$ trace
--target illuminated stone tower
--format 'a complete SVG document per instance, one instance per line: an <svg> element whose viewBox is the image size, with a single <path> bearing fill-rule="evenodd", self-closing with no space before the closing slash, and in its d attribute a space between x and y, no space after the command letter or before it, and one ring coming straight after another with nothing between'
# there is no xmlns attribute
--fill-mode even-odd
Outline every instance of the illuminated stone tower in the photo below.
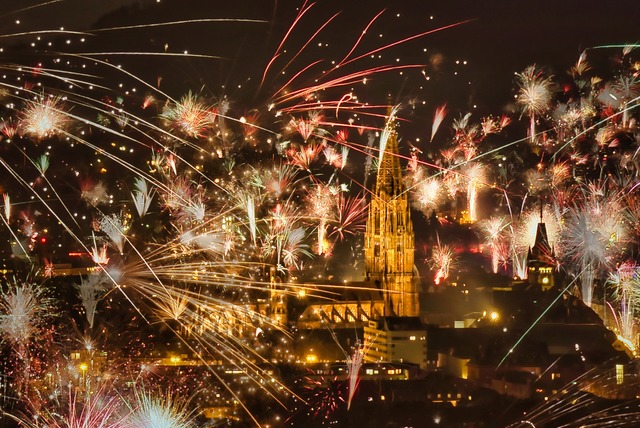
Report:
<svg viewBox="0 0 640 428"><path fill-rule="evenodd" d="M270 269L270 279L269 302L269 316L274 323L282 326L286 326L288 321L287 300L287 296L285 291L282 287L281 282L277 275L276 268L272 266Z"/></svg>
<svg viewBox="0 0 640 428"><path fill-rule="evenodd" d="M385 301L385 310L387 315L404 316L419 316L419 308L417 286L414 277L414 234L408 198L402 179L402 171L398 155L398 145L394 119L391 115L381 137L382 144L375 188L371 198L366 227L364 247L366 278L370 281L376 281L379 285Z"/></svg>
<svg viewBox="0 0 640 428"><path fill-rule="evenodd" d="M529 249L527 260L528 274L528 281L530 285L536 286L545 291L551 288L555 285L555 266L553 262L555 255L553 250L549 244L545 223L541 220L538 224L536 234L534 246Z"/></svg>

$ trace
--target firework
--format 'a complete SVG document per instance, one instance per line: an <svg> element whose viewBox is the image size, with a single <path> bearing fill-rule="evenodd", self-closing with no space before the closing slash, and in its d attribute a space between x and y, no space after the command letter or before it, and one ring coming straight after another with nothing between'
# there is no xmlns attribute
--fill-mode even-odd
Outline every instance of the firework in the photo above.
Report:
<svg viewBox="0 0 640 428"><path fill-rule="evenodd" d="M95 273L86 278L82 278L80 284L76 284L75 287L77 290L84 308L86 318L89 324L89 328L93 329L97 306L105 291L108 280L102 273ZM101 259L102 264L107 264L108 260Z"/></svg>
<svg viewBox="0 0 640 428"><path fill-rule="evenodd" d="M10 196L4 192L3 196L4 206L4 213L6 220L7 224L10 220L11 214L11 209Z"/></svg>
<svg viewBox="0 0 640 428"><path fill-rule="evenodd" d="M431 258L432 271L435 271L434 282L437 286L443 281L447 280L450 274L450 270L455 264L456 258L453 249L447 245L443 245L438 241L437 245L433 247Z"/></svg>
<svg viewBox="0 0 640 428"><path fill-rule="evenodd" d="M636 309L638 305L638 292L640 288L638 281L638 267L632 263L627 262L621 264L615 272L610 273L607 282L614 287L614 298L619 304L619 324L618 326L619 334L631 344L633 350L637 346L634 329Z"/></svg>
<svg viewBox="0 0 640 428"><path fill-rule="evenodd" d="M94 206L103 205L109 203L110 199L105 183L101 181L95 182L89 179L81 181L80 185L81 197L85 200L90 204Z"/></svg>
<svg viewBox="0 0 640 428"><path fill-rule="evenodd" d="M525 69L522 73L517 74L519 89L517 100L518 104L522 107L522 112L530 116L530 126L529 133L530 141L533 145L536 140L536 129L535 127L537 116L545 112L550 106L552 99L552 91L551 93L552 82L551 77L546 77L537 69L535 65L531 65Z"/></svg>
<svg viewBox="0 0 640 428"><path fill-rule="evenodd" d="M629 125L629 111L627 107L630 102L634 102L640 93L640 81L636 75L621 75L612 85L613 95L620 104L620 109L623 113L621 126L625 127Z"/></svg>
<svg viewBox="0 0 640 428"><path fill-rule="evenodd" d="M43 426L55 428L86 428L90 427L113 428L119 428L125 426L122 417L118 415L121 404L117 398L107 396L105 391L90 397L78 392L74 392L69 388L67 399L67 407L60 409L55 409L51 408L40 411L36 409L32 410L34 422L27 418L8 415L22 426L33 428L39 428Z"/></svg>
<svg viewBox="0 0 640 428"><path fill-rule="evenodd" d="M442 182L435 178L429 178L431 179L420 180L413 190L413 198L414 204L422 210L426 214L438 207L440 202L441 202L443 190Z"/></svg>
<svg viewBox="0 0 640 428"><path fill-rule="evenodd" d="M48 155L44 154L37 158L36 162L34 163L39 173L43 176L44 176L49 167L50 163L50 160Z"/></svg>
<svg viewBox="0 0 640 428"><path fill-rule="evenodd" d="M129 428L185 428L194 427L194 416L186 407L187 402L182 402L176 399L169 394L163 396L159 394L156 396L144 391L136 393L136 398L135 407L131 415L127 419L125 426Z"/></svg>
<svg viewBox="0 0 640 428"><path fill-rule="evenodd" d="M21 127L26 134L32 135L40 139L43 139L57 133L61 132L69 121L68 117L62 109L62 100L58 97L42 97L36 101L30 101L27 108L23 112L23 117Z"/></svg>
<svg viewBox="0 0 640 428"><path fill-rule="evenodd" d="M131 194L135 207L140 218L144 217L148 210L151 204L153 197L155 193L155 189L150 188L145 180L141 178L137 178L134 182L135 190Z"/></svg>
<svg viewBox="0 0 640 428"><path fill-rule="evenodd" d="M349 377L348 380L348 388L347 409L350 409L351 403L356 391L358 384L360 371L362 364L364 356L364 352L362 348L359 343L357 343L351 356L348 360L347 364Z"/></svg>
<svg viewBox="0 0 640 428"><path fill-rule="evenodd" d="M345 393L345 387L344 382L335 378L329 379L323 376L310 376L304 378L305 383L304 387L303 396L310 413L317 418L328 419L345 401L344 395Z"/></svg>
<svg viewBox="0 0 640 428"><path fill-rule="evenodd" d="M468 180L467 189L467 203L470 222L474 222L478 219L477 206L478 189L486 182L486 168L484 165L477 163L471 163L465 169L464 174Z"/></svg>
<svg viewBox="0 0 640 428"><path fill-rule="evenodd" d="M602 187L592 186L585 200L572 208L565 219L565 226L561 234L561 251L564 258L576 264L579 270L575 273L580 276L582 285L582 299L589 305L591 304L593 284L598 269L613 265L616 256L624 246L627 230L623 221L624 217L624 211L620 204L620 196L616 191Z"/></svg>
<svg viewBox="0 0 640 428"><path fill-rule="evenodd" d="M294 148L288 150L287 155L288 155L290 164L294 165L304 171L311 171L313 163L317 161L320 154L323 150L323 145L313 142L297 150Z"/></svg>
<svg viewBox="0 0 640 428"><path fill-rule="evenodd" d="M167 104L160 115L161 118L167 121L169 128L180 132L187 136L195 138L201 137L211 128L215 121L216 113L214 108L199 101L197 96L189 92L178 102Z"/></svg>
<svg viewBox="0 0 640 428"><path fill-rule="evenodd" d="M124 244L126 240L126 233L128 229L124 215L109 214L104 216L99 220L100 230L104 232L111 244L113 244L118 251L122 253L124 248Z"/></svg>
<svg viewBox="0 0 640 428"><path fill-rule="evenodd" d="M438 107L435 111L432 125L430 141L432 141L436 133L447 114L446 104Z"/></svg>
<svg viewBox="0 0 640 428"><path fill-rule="evenodd" d="M27 342L37 335L42 325L46 322L46 318L53 315L52 300L45 295L45 290L30 282L18 284L8 284L7 290L3 290L0 302L0 335L12 344L17 351L21 354Z"/></svg>
<svg viewBox="0 0 640 428"><path fill-rule="evenodd" d="M485 243L489 249L491 261L492 269L494 273L498 272L500 262L505 259L506 254L505 249L507 249L505 233L509 225L505 217L494 217L485 221L482 226L482 234L484 235Z"/></svg>
<svg viewBox="0 0 640 428"><path fill-rule="evenodd" d="M331 225L333 228L328 236L336 235L341 239L345 239L345 234L350 234L354 235L364 230L364 224L366 220L367 210L366 200L363 196L349 197L342 192L337 195L335 223Z"/></svg>
<svg viewBox="0 0 640 428"><path fill-rule="evenodd" d="M8 373L15 383L14 391L19 395L24 394L29 397L33 388L32 379L37 379L40 374L41 362L39 348L46 348L51 338L47 335L48 321L56 315L53 299L49 297L46 290L32 282L20 282L4 283L0 297L0 337L9 344L16 358L13 364L13 373Z"/></svg>

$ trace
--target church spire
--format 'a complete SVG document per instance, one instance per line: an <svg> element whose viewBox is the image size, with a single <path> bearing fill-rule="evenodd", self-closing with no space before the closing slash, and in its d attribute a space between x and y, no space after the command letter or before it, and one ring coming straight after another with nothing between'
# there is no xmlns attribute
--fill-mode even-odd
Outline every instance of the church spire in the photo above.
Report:
<svg viewBox="0 0 640 428"><path fill-rule="evenodd" d="M385 301L385 313L401 316L418 316L418 300L416 284L413 277L414 257L414 235L408 198L402 179L402 168L400 164L397 135L395 127L395 109L389 109L387 122L380 139L380 159L375 188L370 203L365 236L365 267L367 279L375 281L379 285Z"/></svg>
<svg viewBox="0 0 640 428"><path fill-rule="evenodd" d="M553 287L555 283L555 266L553 262L555 258L554 252L549 242L545 223L540 221L537 226L535 239L533 247L529 248L527 260L528 274L528 280L529 284L534 286L539 287L543 290L547 290Z"/></svg>
<svg viewBox="0 0 640 428"><path fill-rule="evenodd" d="M375 194L378 195L383 192L388 196L392 198L396 198L400 196L404 190L402 178L402 170L399 159L399 152L395 120L396 110L390 108L388 115L388 119L380 139L380 149L378 173L377 173Z"/></svg>

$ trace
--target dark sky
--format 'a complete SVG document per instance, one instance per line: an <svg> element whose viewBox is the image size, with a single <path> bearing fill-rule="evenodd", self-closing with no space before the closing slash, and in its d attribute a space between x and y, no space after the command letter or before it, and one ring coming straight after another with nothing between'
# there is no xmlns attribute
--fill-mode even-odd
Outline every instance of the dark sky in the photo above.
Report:
<svg viewBox="0 0 640 428"><path fill-rule="evenodd" d="M483 0L422 1L418 0L317 0L291 34L267 81L267 88L276 88L289 76L319 58L323 62L300 76L299 84L309 84L330 67L330 61L342 59L371 19L380 11L385 11L371 28L354 55L434 28L468 20L459 26L422 37L381 52L381 59L363 58L352 66L352 71L382 64L424 64L425 68L408 71L401 76L391 73L373 79L369 95L387 94L401 101L427 101L430 115L436 105L446 102L461 109L479 108L494 111L509 103L513 94L513 74L534 63L548 67L549 74L563 75L583 51L601 45L640 42L637 19L640 15L640 2L632 0L606 2L587 0ZM121 62L145 80L153 82L162 74L164 85L174 91L173 95L190 90L254 98L250 102L262 102L270 93L257 94L257 85L267 64L304 1L252 0L223 1L213 0L63 0L55 2L37 1L23 2L19 8L14 1L0 0L4 15L0 17L0 27L6 35L19 31L65 28L70 30L91 31L95 28L207 18L237 18L261 20L265 22L216 22L100 32L83 47L61 46L65 50L103 52L185 52L215 56L221 59L209 59L139 56L112 56L109 60ZM621 50L588 50L591 62L605 64ZM287 63L317 29L337 12L341 12L294 61ZM16 37L6 37L4 43L16 43ZM277 75L284 68L289 74Z"/></svg>
<svg viewBox="0 0 640 428"><path fill-rule="evenodd" d="M357 33L378 11L387 10L372 31L418 33L434 26L465 20L474 21L438 36L428 36L421 40L435 49L457 50L463 55L470 55L484 63L502 63L512 60L516 68L532 61L549 62L565 62L567 57L576 56L584 49L598 44L636 42L640 40L640 33L637 28L637 19L640 14L640 2L632 0L616 0L607 2L588 0L535 0L452 0L446 1L386 0L317 0L305 19L304 25L318 24L338 10L342 12L339 25L330 29L333 35ZM49 29L64 26L70 29L85 30L93 26L101 16L125 6L139 9L136 18L139 22L151 22L155 19L212 18L226 16L241 18L258 18L271 21L269 28L282 29L287 27L295 11L304 2L288 0L238 0L233 2L214 0L95 0L23 1L1 0L3 13L0 17L4 34L27 29ZM202 40L192 28L188 31L195 45L208 45L212 51L220 40ZM400 18L394 21L384 19L400 13ZM186 31L183 27L171 32Z"/></svg>

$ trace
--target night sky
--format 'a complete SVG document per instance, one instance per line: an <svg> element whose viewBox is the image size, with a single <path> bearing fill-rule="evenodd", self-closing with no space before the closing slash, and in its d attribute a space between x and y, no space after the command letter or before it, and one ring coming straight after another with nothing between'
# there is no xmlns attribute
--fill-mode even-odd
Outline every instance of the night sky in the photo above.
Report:
<svg viewBox="0 0 640 428"><path fill-rule="evenodd" d="M513 74L534 63L548 68L552 74L561 75L576 61L582 51L603 45L633 43L639 40L635 19L640 13L640 4L631 0L608 3L572 0L559 2L548 0L534 2L505 0L428 2L408 1L345 1L322 0L315 3L290 35L284 47L291 52L297 49L336 12L341 12L288 68L290 74L317 59L326 60L300 77L310 79L321 70L326 70L329 62L346 54L368 22L379 12L384 10L358 48L358 53L439 27L466 21L456 27L422 37L381 52L383 61L426 65L423 69L404 72L402 79L390 72L376 79L386 82L376 89L398 101L406 101L414 97L427 102L430 108L445 102L463 109L477 107L495 113L509 102L513 94ZM169 53L185 52L216 56L220 59L183 59L172 57L145 57L143 66L139 66L138 58L119 56L117 60L130 65L131 70L152 81L159 75L165 76L164 84L174 88L175 92L202 89L217 95L223 90L232 97L247 97L247 103L259 100L255 85L271 56L289 28L302 1L244 1L228 2L191 0L133 1L96 1L69 0L57 2L28 2L41 7L13 12L14 7L3 7L5 13L0 22L4 34L16 31L64 28L77 31L116 26L204 18L231 18L264 20L260 22L195 23L172 26L96 33L88 45L91 51L117 51L162 52L167 43ZM612 56L610 52L590 51L591 61ZM423 80L422 70L433 77L428 83ZM284 53L274 66L284 66ZM357 66L374 64L365 58ZM14 43L16 38L10 37L5 42ZM244 91L238 91L237 85L244 85Z"/></svg>

